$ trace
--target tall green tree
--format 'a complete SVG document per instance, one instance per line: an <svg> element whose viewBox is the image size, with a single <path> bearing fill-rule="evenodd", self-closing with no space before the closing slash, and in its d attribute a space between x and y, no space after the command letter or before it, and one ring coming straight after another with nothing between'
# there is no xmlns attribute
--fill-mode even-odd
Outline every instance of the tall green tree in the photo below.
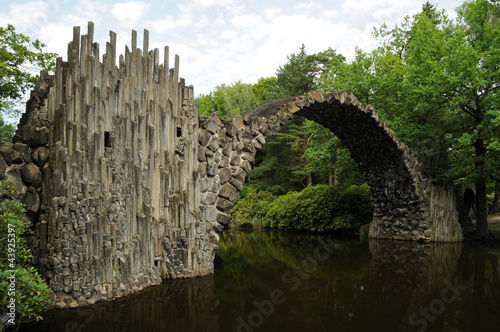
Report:
<svg viewBox="0 0 500 332"><path fill-rule="evenodd" d="M307 54L305 50L305 46L303 43L298 54L293 53L287 57L288 60L286 64L278 68L276 73L278 82L282 89L284 94L290 96L298 95L306 93L317 88L317 81L321 74L327 72L335 64L345 61L345 57L335 52L337 51L330 48L325 51L314 54Z"/></svg>
<svg viewBox="0 0 500 332"><path fill-rule="evenodd" d="M0 140L0 144L4 144L9 141L14 132L13 126L5 123L5 116L16 116L20 112L16 108L26 91L34 87L34 82L38 79L38 73L41 69L48 70L54 70L56 54L52 53L44 52L43 49L46 45L38 40L33 40L29 37L17 32L13 26L9 24L5 27L0 27Z"/></svg>
<svg viewBox="0 0 500 332"><path fill-rule="evenodd" d="M259 100L261 104L276 100L288 96L282 88L279 83L277 77L273 76L274 77L260 78L257 83L253 85L253 90L256 96Z"/></svg>
<svg viewBox="0 0 500 332"><path fill-rule="evenodd" d="M384 25L374 33L381 45L369 55L358 50L354 63L338 67L321 78L322 86L338 86L351 91L374 105L382 117L396 132L399 138L409 145L420 147L423 151L436 154L447 150L450 159L442 165L442 172L435 175L446 180L472 182L476 183L477 237L485 237L487 232L486 193L486 182L495 176L500 162L498 158L500 123L498 110L500 79L500 46L498 21L499 11L497 2L485 0L466 1L459 9L455 21L449 20L444 13L428 3L424 5L422 12L412 17L407 17L402 25L389 29ZM364 83L355 83L361 79ZM348 79L351 74L354 78Z"/></svg>
<svg viewBox="0 0 500 332"><path fill-rule="evenodd" d="M296 171L300 174L315 174L319 179L318 183L327 183L331 186L334 185L344 189L352 185L356 185L364 183L358 167L356 163L352 158L349 151L342 143L331 131L319 124L310 120L306 120L304 124L304 128L307 138L305 149L301 158L305 161L305 167L301 167Z"/></svg>

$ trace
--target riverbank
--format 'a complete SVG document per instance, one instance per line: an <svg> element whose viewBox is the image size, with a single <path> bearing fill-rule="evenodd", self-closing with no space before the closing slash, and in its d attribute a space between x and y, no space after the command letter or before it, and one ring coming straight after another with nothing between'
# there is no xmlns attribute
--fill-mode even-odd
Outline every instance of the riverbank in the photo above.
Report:
<svg viewBox="0 0 500 332"><path fill-rule="evenodd" d="M490 233L494 236L491 239L488 235L488 240L500 240L500 215L489 215L488 218L488 229ZM468 234L468 238L471 239L475 239L474 235L476 226L476 222L474 219L470 228L470 232Z"/></svg>
<svg viewBox="0 0 500 332"><path fill-rule="evenodd" d="M490 215L488 218L488 229L497 234L500 234L500 215Z"/></svg>

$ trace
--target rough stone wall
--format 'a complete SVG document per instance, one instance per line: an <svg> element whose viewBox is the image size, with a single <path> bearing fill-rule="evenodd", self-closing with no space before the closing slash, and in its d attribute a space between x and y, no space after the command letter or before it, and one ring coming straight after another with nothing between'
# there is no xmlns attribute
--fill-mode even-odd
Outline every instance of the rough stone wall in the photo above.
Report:
<svg viewBox="0 0 500 332"><path fill-rule="evenodd" d="M237 117L230 122L221 121L214 113L210 118L201 120L200 143L199 154L202 200L205 217L214 227L213 238L229 221L228 212L234 206L246 175L252 167L256 150L261 148L267 139L273 136L278 132L280 125L285 124L294 114L306 117L327 127L338 136L346 147L350 150L371 190L371 201L374 211L370 232L370 237L409 240L421 240L447 242L462 241L462 234L458 219L455 195L452 188L434 185L431 177L424 172L426 160L415 150L409 148L399 141L385 123L381 121L371 105L362 104L351 94L345 92L337 93L313 91L306 95L287 98L266 104Z"/></svg>
<svg viewBox="0 0 500 332"><path fill-rule="evenodd" d="M68 62L58 58L55 76L49 77L44 73L32 94L27 110L21 122L12 148L3 147L0 167L4 168L5 178L19 184L22 200L34 201L31 205L35 232L35 262L55 293L56 308L71 307L134 293L147 286L160 283L162 278L194 277L212 273L216 243L210 242L200 208L200 185L197 166L198 146L198 108L194 101L193 88L185 86L184 80L179 78L179 60L176 55L174 68L169 69L169 52L166 46L164 63L159 65L159 49L148 51L148 32L145 30L143 50L138 49L136 33L132 31L132 48L116 60L116 36L113 32L100 62L99 45L93 42L93 24L89 23L87 35L80 36L79 26L74 29L74 37L68 48ZM9 159L5 166L1 161Z"/></svg>

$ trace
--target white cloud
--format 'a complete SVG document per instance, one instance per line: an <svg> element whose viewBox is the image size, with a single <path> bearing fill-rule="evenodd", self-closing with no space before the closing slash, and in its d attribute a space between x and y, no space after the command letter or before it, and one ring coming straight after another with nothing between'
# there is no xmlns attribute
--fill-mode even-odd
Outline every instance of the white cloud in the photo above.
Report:
<svg viewBox="0 0 500 332"><path fill-rule="evenodd" d="M202 6L206 7L213 6L223 6L232 5L238 3L238 0L194 0L193 4L197 5L198 6Z"/></svg>
<svg viewBox="0 0 500 332"><path fill-rule="evenodd" d="M365 15L370 16L378 21L384 21L392 19L398 20L403 16L413 14L421 8L422 3L418 0L364 0L354 1L346 0L342 6L343 11L352 16Z"/></svg>
<svg viewBox="0 0 500 332"><path fill-rule="evenodd" d="M259 15L255 14L250 14L246 15L242 15L233 17L230 21L235 27L242 28L252 28L261 26L263 23L263 21Z"/></svg>
<svg viewBox="0 0 500 332"><path fill-rule="evenodd" d="M49 23L41 27L39 33L39 38L44 41L47 45L47 51L54 52L62 56L65 61L67 61L67 47L69 42L73 39L73 31L72 26L66 24L56 23ZM86 34L86 29L82 32Z"/></svg>
<svg viewBox="0 0 500 332"><path fill-rule="evenodd" d="M281 11L282 13L282 9L278 7L272 7L274 8L270 8L266 9L262 12L265 18L269 20L275 18Z"/></svg>
<svg viewBox="0 0 500 332"><path fill-rule="evenodd" d="M340 18L340 13L338 11L334 10L325 10L321 15L321 17L329 19L338 18Z"/></svg>
<svg viewBox="0 0 500 332"><path fill-rule="evenodd" d="M48 11L49 7L48 3L41 1L33 1L22 4L11 4L9 8L9 12L0 14L0 24L3 26L10 24L14 25L18 31L26 34L30 36L36 35L39 28L49 21L50 16Z"/></svg>
<svg viewBox="0 0 500 332"><path fill-rule="evenodd" d="M306 9L310 9L314 8L315 5L312 3L300 3L293 6L293 9L297 10Z"/></svg>
<svg viewBox="0 0 500 332"><path fill-rule="evenodd" d="M111 14L123 25L128 26L132 26L141 20L144 15L149 9L150 5L140 1L138 2L132 2L118 3L113 6L111 10Z"/></svg>

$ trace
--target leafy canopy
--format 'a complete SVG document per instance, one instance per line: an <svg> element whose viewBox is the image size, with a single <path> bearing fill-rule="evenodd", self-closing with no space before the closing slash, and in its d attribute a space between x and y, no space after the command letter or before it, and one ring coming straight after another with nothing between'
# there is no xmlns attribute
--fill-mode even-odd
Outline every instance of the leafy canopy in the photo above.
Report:
<svg viewBox="0 0 500 332"><path fill-rule="evenodd" d="M5 116L15 116L20 112L15 109L25 93L30 89L34 87L34 83L38 78L38 73L41 69L52 71L55 69L55 59L57 55L54 53L43 52L43 48L47 46L38 40L33 40L29 37L15 31L15 27L9 24L5 27L0 27L0 144L4 144L9 141L14 132L13 126L5 123Z"/></svg>

